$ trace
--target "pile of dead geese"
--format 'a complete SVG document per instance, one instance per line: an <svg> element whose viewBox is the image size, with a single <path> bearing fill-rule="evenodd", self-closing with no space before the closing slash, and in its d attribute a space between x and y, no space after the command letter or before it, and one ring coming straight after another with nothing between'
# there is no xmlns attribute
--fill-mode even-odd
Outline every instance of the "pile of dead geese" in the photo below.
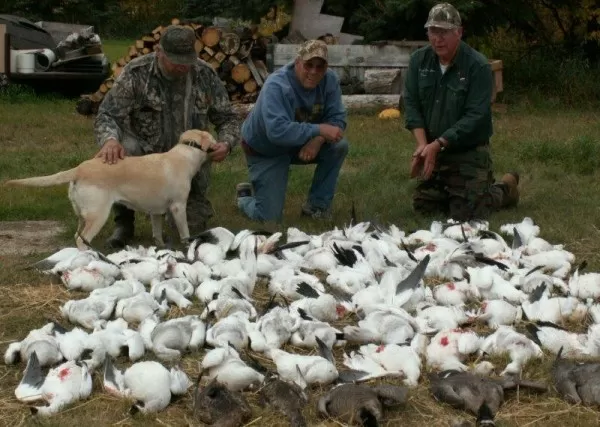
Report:
<svg viewBox="0 0 600 427"><path fill-rule="evenodd" d="M502 225L497 233L485 222L468 223L432 222L430 229L406 232L397 227L363 222L312 235L290 226L285 233L266 233L244 230L235 233L218 226L192 238L184 251L133 246L110 254L66 248L35 264L38 270L59 276L67 289L87 292L86 297L67 301L60 309L64 321L52 321L7 346L5 364L23 364L24 375L14 394L36 414L51 415L92 393L92 374L103 376L103 391L132 401L131 412L153 413L167 408L173 396L193 392L193 416L204 423L233 426L251 421L253 412L243 393L253 389L273 411L283 412L293 427L306 425L302 413L316 384L329 390L318 398L318 414L349 424L373 426L385 420L386 407L406 404L412 388L425 379L433 396L439 401L472 413L480 424L491 425L507 391L521 387L544 393L549 386L528 380L523 368L530 359L555 356L551 376L559 395L571 403L600 404L599 379L600 363L580 362L576 359L600 354L600 273L585 272L572 253L541 238L539 227L529 217L518 223ZM199 377L191 379L178 365L185 353L197 357ZM583 324L586 318L594 319L586 333L573 333L560 326L573 321ZM202 313L173 318L173 304L184 314L194 305L202 307ZM506 354L510 363L495 367L487 358ZM398 385L382 384L372 387L370 379L392 377ZM476 332L479 323L485 323L491 333L482 336ZM270 296L269 302L255 300L257 294Z"/></svg>

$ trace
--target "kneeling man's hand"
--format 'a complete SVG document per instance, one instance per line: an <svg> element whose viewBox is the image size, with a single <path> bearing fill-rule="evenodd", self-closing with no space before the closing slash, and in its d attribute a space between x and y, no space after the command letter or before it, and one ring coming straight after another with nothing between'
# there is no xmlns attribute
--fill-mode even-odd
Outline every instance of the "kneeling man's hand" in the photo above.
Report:
<svg viewBox="0 0 600 427"><path fill-rule="evenodd" d="M301 160L305 162L309 162L315 159L322 145L326 140L322 137L318 136L313 138L306 143L301 149L298 156Z"/></svg>

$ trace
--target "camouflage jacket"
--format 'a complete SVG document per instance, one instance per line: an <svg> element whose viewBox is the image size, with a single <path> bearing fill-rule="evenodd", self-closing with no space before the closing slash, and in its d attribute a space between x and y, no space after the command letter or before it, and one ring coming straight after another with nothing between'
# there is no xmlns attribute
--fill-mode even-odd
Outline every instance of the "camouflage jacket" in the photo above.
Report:
<svg viewBox="0 0 600 427"><path fill-rule="evenodd" d="M239 119L232 109L227 92L214 70L204 61L198 60L186 77L170 80L164 77L159 68L155 52L133 60L127 64L102 102L95 120L95 134L97 142L101 147L109 138L114 138L123 143L124 138L134 138L144 153L167 151L176 144L182 132L189 129L209 130L209 120L215 127L218 142L228 142L232 148L239 142L240 124Z"/></svg>

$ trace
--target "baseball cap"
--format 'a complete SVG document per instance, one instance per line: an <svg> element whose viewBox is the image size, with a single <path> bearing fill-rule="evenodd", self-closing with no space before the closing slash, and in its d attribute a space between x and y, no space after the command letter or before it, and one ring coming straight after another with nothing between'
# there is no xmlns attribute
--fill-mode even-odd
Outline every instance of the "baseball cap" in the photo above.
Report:
<svg viewBox="0 0 600 427"><path fill-rule="evenodd" d="M424 28L435 27L446 29L452 29L460 27L462 25L460 15L455 7L448 3L441 3L436 5L430 10L427 21Z"/></svg>
<svg viewBox="0 0 600 427"><path fill-rule="evenodd" d="M328 55L327 44L320 40L309 40L302 44L298 52L298 57L300 57L303 61L307 61L313 58L320 58L327 62L328 60Z"/></svg>
<svg viewBox="0 0 600 427"><path fill-rule="evenodd" d="M160 39L160 44L169 61L174 64L183 65L190 65L197 61L197 53L195 49L195 33L191 28L178 25L170 25Z"/></svg>

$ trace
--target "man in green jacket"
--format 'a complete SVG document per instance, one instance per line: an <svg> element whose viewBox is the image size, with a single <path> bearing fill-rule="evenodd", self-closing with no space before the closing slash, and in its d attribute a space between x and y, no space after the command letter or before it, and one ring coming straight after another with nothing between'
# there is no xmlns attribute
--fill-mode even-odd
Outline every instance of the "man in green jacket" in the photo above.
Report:
<svg viewBox="0 0 600 427"><path fill-rule="evenodd" d="M450 4L442 3L432 7L426 25L430 45L419 49L411 55L403 96L405 111L406 128L411 131L416 141L416 148L412 158L410 176L420 178L413 197L413 207L417 212L425 214L443 213L458 221L487 218L493 211L518 204L519 195L518 184L520 176L516 173L505 174L500 182L494 183L489 146L489 140L492 134L491 100L493 87L492 72L487 58L462 41L462 26L459 12Z"/></svg>

